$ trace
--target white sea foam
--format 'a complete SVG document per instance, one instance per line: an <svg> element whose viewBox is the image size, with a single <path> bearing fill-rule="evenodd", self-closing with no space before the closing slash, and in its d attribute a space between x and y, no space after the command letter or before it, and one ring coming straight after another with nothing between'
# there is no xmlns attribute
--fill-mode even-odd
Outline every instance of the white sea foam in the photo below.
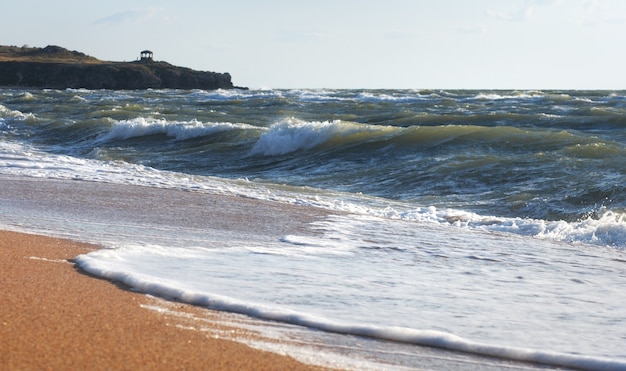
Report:
<svg viewBox="0 0 626 371"><path fill-rule="evenodd" d="M115 281L122 282L140 291L167 298L172 298L192 304L219 310L243 314L262 319L289 323L335 333L356 335L464 352L508 359L589 370L613 370L626 368L626 361L613 360L601 357L594 357L556 352L487 344L469 340L453 334L441 331L398 327L389 327L358 323L349 323L276 306L239 300L229 296L208 293L194 290L181 282L169 282L167 278L157 277L134 271L123 265L131 259L119 250L101 250L75 258L79 265L89 273ZM141 248L137 251L127 248L122 251L131 251L132 258L141 261ZM305 286L298 289L306 291ZM153 248L148 254L154 254Z"/></svg>
<svg viewBox="0 0 626 371"><path fill-rule="evenodd" d="M456 227L515 234L557 241L585 243L599 245L626 248L626 214L611 211L607 211L598 219L588 218L583 220L570 222L564 221L550 221L538 219L522 218L508 218L482 215L461 210L449 209L438 209L434 207L426 207L402 211L392 208L380 210L369 210L373 214L390 218L422 222L433 222L444 225L449 224Z"/></svg>
<svg viewBox="0 0 626 371"><path fill-rule="evenodd" d="M92 159L84 159L68 156L43 153L27 145L3 140L0 144L0 174L58 179L80 180L164 188L171 188L193 190L202 190L219 193L233 193L228 190L229 186L218 178L203 177L201 181L195 181L194 177L176 173L160 171L146 166L117 161L100 161Z"/></svg>

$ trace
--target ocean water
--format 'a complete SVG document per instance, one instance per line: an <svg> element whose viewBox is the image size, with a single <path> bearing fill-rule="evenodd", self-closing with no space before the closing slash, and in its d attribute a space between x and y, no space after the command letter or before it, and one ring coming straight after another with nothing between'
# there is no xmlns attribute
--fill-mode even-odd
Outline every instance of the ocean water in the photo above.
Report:
<svg viewBox="0 0 626 371"><path fill-rule="evenodd" d="M205 91L154 90L142 91L38 90L0 90L0 226L99 243L107 248L77 257L77 263L89 273L125 283L142 292L315 331L332 348L350 349L339 364L344 368L419 368L410 354L422 346L444 348L455 354L475 354L555 366L589 369L626 369L626 91L297 90ZM368 344L347 345L347 335Z"/></svg>

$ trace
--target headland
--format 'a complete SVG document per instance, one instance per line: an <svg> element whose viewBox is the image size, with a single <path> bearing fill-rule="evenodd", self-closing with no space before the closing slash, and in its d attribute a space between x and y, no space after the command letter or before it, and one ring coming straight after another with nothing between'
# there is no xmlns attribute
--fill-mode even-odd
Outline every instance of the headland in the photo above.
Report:
<svg viewBox="0 0 626 371"><path fill-rule="evenodd" d="M205 90L228 89L246 89L246 88L234 86L229 73L199 71L184 67L178 67L166 62L153 60L151 51L146 50L140 53L142 58L129 62L104 61L77 51L73 51L57 46L50 45L43 48L8 46L0 46L0 86L9 87L65 89L72 88L123 90L151 89L200 89Z"/></svg>

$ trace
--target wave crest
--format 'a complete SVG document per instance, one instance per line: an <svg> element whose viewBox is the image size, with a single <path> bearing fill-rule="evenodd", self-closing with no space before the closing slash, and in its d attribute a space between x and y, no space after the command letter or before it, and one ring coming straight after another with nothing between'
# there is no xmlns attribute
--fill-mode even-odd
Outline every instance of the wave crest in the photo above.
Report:
<svg viewBox="0 0 626 371"><path fill-rule="evenodd" d="M4 122L6 118L10 119L14 119L22 121L32 121L36 120L36 116L32 113L24 113L20 111L10 109L0 103L0 122Z"/></svg>
<svg viewBox="0 0 626 371"><path fill-rule="evenodd" d="M283 155L301 150L307 150L324 144L336 142L337 145L344 145L348 142L357 142L372 139L379 139L381 135L400 130L396 127L367 125L338 120L330 121L305 121L294 118L289 118L272 125L259 139L251 150L250 155L276 156Z"/></svg>
<svg viewBox="0 0 626 371"><path fill-rule="evenodd" d="M159 119L139 117L134 119L118 121L112 126L110 130L99 138L98 142L108 142L121 139L122 140L133 138L162 134L180 140L186 140L205 136L220 132L244 129L257 129L256 127L246 124L223 122L215 122L205 123L195 120L170 122L164 119Z"/></svg>

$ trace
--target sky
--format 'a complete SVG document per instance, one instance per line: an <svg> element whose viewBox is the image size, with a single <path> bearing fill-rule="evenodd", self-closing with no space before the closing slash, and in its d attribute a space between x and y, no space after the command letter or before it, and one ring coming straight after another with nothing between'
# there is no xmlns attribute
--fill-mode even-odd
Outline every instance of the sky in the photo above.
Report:
<svg viewBox="0 0 626 371"><path fill-rule="evenodd" d="M141 50L148 49L154 52L154 59L199 70L231 73L233 84L253 88L440 89L626 89L626 0L340 0L114 0L98 1L76 0L5 1L0 38L0 44L37 47L57 45L105 60L128 61L137 59Z"/></svg>

